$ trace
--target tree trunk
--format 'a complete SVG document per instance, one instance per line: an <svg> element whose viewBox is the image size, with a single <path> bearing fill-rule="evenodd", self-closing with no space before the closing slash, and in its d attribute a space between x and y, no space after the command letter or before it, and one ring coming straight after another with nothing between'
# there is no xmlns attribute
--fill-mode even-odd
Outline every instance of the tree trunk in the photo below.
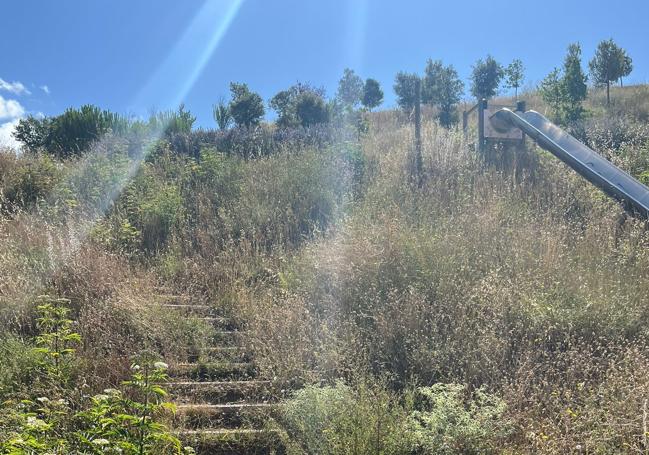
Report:
<svg viewBox="0 0 649 455"><path fill-rule="evenodd" d="M606 91L607 99L607 107L611 106L610 105L610 81L607 81Z"/></svg>

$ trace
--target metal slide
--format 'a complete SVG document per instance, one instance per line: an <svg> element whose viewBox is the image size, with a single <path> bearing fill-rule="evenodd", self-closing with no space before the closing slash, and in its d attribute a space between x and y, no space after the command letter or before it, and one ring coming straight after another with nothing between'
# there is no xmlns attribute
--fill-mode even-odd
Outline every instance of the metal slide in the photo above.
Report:
<svg viewBox="0 0 649 455"><path fill-rule="evenodd" d="M564 162L583 177L609 195L625 204L626 208L634 210L645 218L649 218L649 188L583 144L539 113L531 110L524 113L516 112L505 108L498 111L489 119L495 129L503 133L514 127L519 128L538 143L543 148L547 150Z"/></svg>

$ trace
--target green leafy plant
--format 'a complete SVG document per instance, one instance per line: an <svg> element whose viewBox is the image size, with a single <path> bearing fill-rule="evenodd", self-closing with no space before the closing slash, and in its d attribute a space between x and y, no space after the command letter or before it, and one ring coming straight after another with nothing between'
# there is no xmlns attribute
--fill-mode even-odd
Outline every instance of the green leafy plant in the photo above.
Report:
<svg viewBox="0 0 649 455"><path fill-rule="evenodd" d="M506 405L502 399L486 392L481 388L470 394L464 384L440 384L419 388L415 400L415 410L409 416L407 425L408 435L415 453L456 454L476 454L497 453L495 442L507 435L509 425L504 417Z"/></svg>
<svg viewBox="0 0 649 455"><path fill-rule="evenodd" d="M94 453L114 453L138 455L149 454L182 454L193 453L191 448L182 446L178 438L172 435L159 419L168 411L175 412L174 406L165 400L167 393L161 385L167 380L166 364L156 360L152 354L144 354L131 367L132 377L123 383L125 390L108 389L92 398L92 404L90 408L78 414L85 428L76 434L81 447Z"/></svg>
<svg viewBox="0 0 649 455"><path fill-rule="evenodd" d="M37 297L37 309L39 316L37 320L37 327L41 333L35 339L37 346L34 351L43 356L43 365L49 377L60 384L67 383L71 356L75 351L74 346L82 341L80 335L72 330L73 321L67 317L71 311L68 307L70 300L62 298L54 298L47 295Z"/></svg>

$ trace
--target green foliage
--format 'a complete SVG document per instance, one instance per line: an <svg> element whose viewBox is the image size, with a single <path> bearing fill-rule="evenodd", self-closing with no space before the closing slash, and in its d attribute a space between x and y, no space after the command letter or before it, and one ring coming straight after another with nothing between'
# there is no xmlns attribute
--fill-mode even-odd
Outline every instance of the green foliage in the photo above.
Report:
<svg viewBox="0 0 649 455"><path fill-rule="evenodd" d="M629 75L633 69L632 60L625 50L617 45L612 39L601 41L598 45L595 55L589 63L590 73L594 83L601 86L605 85L607 89L607 107L610 103L610 83L619 80Z"/></svg>
<svg viewBox="0 0 649 455"><path fill-rule="evenodd" d="M123 383L125 390L108 389L102 394L93 396L91 406L77 415L81 429L76 432L79 447L91 453L118 453L130 455L157 454L171 454L194 453L188 448L183 448L179 440L169 433L165 425L159 422L157 418L174 409L173 405L166 401L167 393L162 386L167 380L166 370L168 365L155 360L152 355L145 355L140 362L132 364L132 377Z"/></svg>
<svg viewBox="0 0 649 455"><path fill-rule="evenodd" d="M564 61L562 86L564 98L563 115L566 122L573 122L582 118L583 114L583 110L582 103L585 99L587 94L587 78L581 67L581 47L577 42L569 45L567 54Z"/></svg>
<svg viewBox="0 0 649 455"><path fill-rule="evenodd" d="M249 127L258 125L265 113L264 104L262 99L257 93L251 92L247 84L243 83L236 83L232 82L230 85L231 96L232 96L228 109L236 125L240 127Z"/></svg>
<svg viewBox="0 0 649 455"><path fill-rule="evenodd" d="M307 126L322 123L326 123L329 119L329 110L324 101L324 90L322 89L313 87L308 84L298 82L286 90L281 91L272 98L269 103L271 108L278 113L277 124L281 127L286 127Z"/></svg>
<svg viewBox="0 0 649 455"><path fill-rule="evenodd" d="M415 409L408 417L406 437L413 446L413 453L449 455L460 453L465 454L479 454L500 453L501 448L499 444L512 430L511 426L504 415L508 407L502 399L486 392L482 389L478 389L471 393L461 384L440 384L419 388L415 397Z"/></svg>
<svg viewBox="0 0 649 455"><path fill-rule="evenodd" d="M352 70L345 67L343 75L339 81L338 85L338 89L336 97L344 106L351 108L356 108L361 103L363 96L363 91L364 85L362 79Z"/></svg>
<svg viewBox="0 0 649 455"><path fill-rule="evenodd" d="M186 108L184 104L181 103L177 111L163 111L155 113L149 120L149 126L152 130L161 132L168 137L177 134L189 134L191 131L196 118Z"/></svg>
<svg viewBox="0 0 649 455"><path fill-rule="evenodd" d="M524 79L524 67L522 61L519 59L514 59L505 69L505 83L507 88L513 88L515 91L515 98L518 99L518 90L521 86Z"/></svg>
<svg viewBox="0 0 649 455"><path fill-rule="evenodd" d="M479 100L484 98L489 99L497 94L501 80L505 74L505 72L501 65L489 54L485 60L480 59L472 66L471 82L471 86L470 90L472 95Z"/></svg>
<svg viewBox="0 0 649 455"><path fill-rule="evenodd" d="M448 127L456 123L458 119L456 107L461 98L464 89L464 85L453 66L451 65L445 67L441 61L433 61L429 59L426 66L422 87L422 101L431 105L437 107L439 120L443 126Z"/></svg>
<svg viewBox="0 0 649 455"><path fill-rule="evenodd" d="M229 126L232 121L232 116L230 112L228 104L223 100L221 99L217 104L213 105L213 117L217 125L220 130L226 130Z"/></svg>
<svg viewBox="0 0 649 455"><path fill-rule="evenodd" d="M39 372L42 356L34 351L32 344L17 337L11 334L7 334L0 341L0 371L0 403L11 395L22 391L22 389L31 387Z"/></svg>
<svg viewBox="0 0 649 455"><path fill-rule="evenodd" d="M14 160L12 168L2 169L0 178L2 185L0 189L0 199L3 211L13 212L20 208L30 209L46 199L58 185L64 176L62 170L50 155L23 156L21 160Z"/></svg>
<svg viewBox="0 0 649 455"><path fill-rule="evenodd" d="M399 445L403 435L399 432L404 416L404 412L393 395L380 385L361 383L355 388L338 381L335 386L319 387L309 386L298 391L293 398L284 405L282 416L283 422L292 437L307 453L328 454L391 454L402 453Z"/></svg>
<svg viewBox="0 0 649 455"><path fill-rule="evenodd" d="M58 116L39 119L31 116L21 120L17 126L14 134L15 138L31 151L43 150L58 158L64 158L81 155L95 142L109 132L122 134L129 130L131 124L130 120L122 116L92 105L83 105L80 109L69 108L62 114Z"/></svg>
<svg viewBox="0 0 649 455"><path fill-rule="evenodd" d="M397 97L397 103L400 108L407 112L411 111L414 107L416 100L416 86L419 76L413 73L398 72L396 76L393 88Z"/></svg>
<svg viewBox="0 0 649 455"><path fill-rule="evenodd" d="M75 350L74 346L81 342L81 336L72 330L73 321L67 318L70 312L68 299L55 298L46 295L37 297L37 311L39 316L37 320L37 327L41 333L35 339L37 347L34 351L43 356L43 365L48 376L53 383L66 384L69 380L70 361Z"/></svg>
<svg viewBox="0 0 649 455"><path fill-rule="evenodd" d="M378 81L369 77L365 82L363 88L362 105L370 111L375 108L381 105L383 101L384 94L382 90Z"/></svg>
<svg viewBox="0 0 649 455"><path fill-rule="evenodd" d="M329 121L329 114L327 106L323 98L314 92L303 92L297 98L295 106L296 115L300 122L301 126L306 127L319 124L326 123Z"/></svg>
<svg viewBox="0 0 649 455"><path fill-rule="evenodd" d="M575 122L583 117L584 111L582 104L586 97L587 93L586 76L583 72L581 66L581 49L578 43L573 43L568 48L568 52L565 58L562 74L556 68L542 81L539 90L544 101L549 104L552 110L554 119L560 123L566 124Z"/></svg>

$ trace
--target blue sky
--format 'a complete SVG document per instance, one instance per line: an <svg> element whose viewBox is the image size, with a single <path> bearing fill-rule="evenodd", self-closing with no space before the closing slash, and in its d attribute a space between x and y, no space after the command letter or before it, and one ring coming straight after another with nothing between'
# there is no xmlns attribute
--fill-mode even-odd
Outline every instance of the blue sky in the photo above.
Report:
<svg viewBox="0 0 649 455"><path fill-rule="evenodd" d="M490 53L503 64L520 57L525 64L527 84L535 84L555 66L560 66L568 43L580 41L584 54L584 68L598 41L612 37L632 55L635 69L628 82L649 82L649 4L646 0L590 1L547 0L542 2L519 1L349 0L21 0L2 3L2 38L0 44L0 139L20 117L31 113L56 114L68 107L90 103L126 114L145 115L151 108L168 109L183 101L197 116L199 126L212 126L211 105L222 96L227 97L229 81L243 81L268 100L273 94L299 80L322 86L332 95L344 67L352 68L363 77L374 77L381 82L386 93L386 107L395 104L392 83L397 70L422 71L428 57L453 64L465 80L474 61Z"/></svg>

